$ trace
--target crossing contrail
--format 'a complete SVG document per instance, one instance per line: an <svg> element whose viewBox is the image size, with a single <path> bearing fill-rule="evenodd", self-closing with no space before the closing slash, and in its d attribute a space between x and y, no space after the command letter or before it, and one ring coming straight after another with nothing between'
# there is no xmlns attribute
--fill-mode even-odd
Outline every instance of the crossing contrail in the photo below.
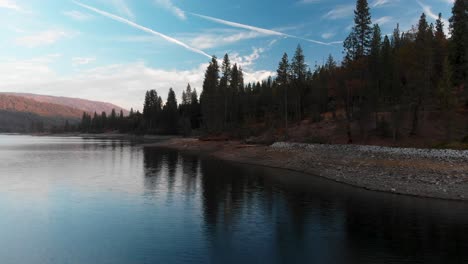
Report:
<svg viewBox="0 0 468 264"><path fill-rule="evenodd" d="M176 39L138 24L126 19L110 13L98 9L91 6L86 5L77 1L72 1L76 4L84 8L92 11L106 17L111 19L128 25L132 27L148 33L154 35L161 37L167 41L183 47L193 52L200 54L209 58L213 57L203 51L190 46Z"/></svg>
<svg viewBox="0 0 468 264"><path fill-rule="evenodd" d="M203 15L195 13L187 12L188 13L194 16L198 17L215 22L220 24L227 25L233 27L245 29L258 32L266 35L279 36L290 38L293 38L302 40L321 45L329 46L335 44L342 43L341 41L329 42L328 43L311 39L304 38L292 35L287 34L277 31L262 28L244 24L239 23L225 20L208 16Z"/></svg>

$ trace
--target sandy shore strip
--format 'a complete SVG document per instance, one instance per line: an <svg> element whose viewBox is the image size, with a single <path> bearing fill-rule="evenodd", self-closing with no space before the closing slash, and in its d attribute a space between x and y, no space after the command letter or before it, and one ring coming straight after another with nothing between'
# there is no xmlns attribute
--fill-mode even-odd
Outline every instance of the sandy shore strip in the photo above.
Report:
<svg viewBox="0 0 468 264"><path fill-rule="evenodd" d="M371 190L423 197L454 200L468 200L468 151L419 149L392 148L386 147L347 145L322 145L279 142L269 146L249 145L236 141L216 142L182 138L174 138L144 145L147 146L168 148L200 155L205 155L224 160L287 169L322 177L335 181Z"/></svg>

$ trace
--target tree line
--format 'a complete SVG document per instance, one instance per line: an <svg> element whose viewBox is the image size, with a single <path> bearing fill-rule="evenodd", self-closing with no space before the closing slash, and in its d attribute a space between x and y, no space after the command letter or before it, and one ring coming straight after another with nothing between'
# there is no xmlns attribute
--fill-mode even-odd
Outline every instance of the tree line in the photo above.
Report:
<svg viewBox="0 0 468 264"><path fill-rule="evenodd" d="M331 113L334 119L341 117L345 122L345 132L349 143L356 137L351 127L358 125L360 138L365 138L372 131L382 136L391 137L396 140L404 134L419 135L424 111L438 111L443 114L447 136L451 137L455 113L461 107L467 107L468 67L468 0L456 0L452 9L449 38L444 30L445 25L440 13L435 24L429 23L424 12L420 17L418 24L407 31L401 31L398 24L391 35L383 35L378 24L373 24L367 0L357 0L353 28L344 42L344 58L339 65L330 54L325 65L316 66L313 71L306 63L303 51L299 44L291 59L285 52L278 65L276 77L254 83L244 84L244 74L240 65L232 65L227 53L220 62L214 55L207 68L200 97L189 85L182 95L182 103L178 104L174 92L171 88L165 103L155 90L146 92L143 113L132 111L128 117L113 114L108 118L105 113L92 117L85 113L81 125L81 131L119 130L123 132L188 135L194 130L201 130L208 134L229 133L234 136L243 137L255 134L266 128L278 128L287 137L289 125L307 119L316 122L322 121L325 113ZM404 121L409 118L410 130L403 132Z"/></svg>

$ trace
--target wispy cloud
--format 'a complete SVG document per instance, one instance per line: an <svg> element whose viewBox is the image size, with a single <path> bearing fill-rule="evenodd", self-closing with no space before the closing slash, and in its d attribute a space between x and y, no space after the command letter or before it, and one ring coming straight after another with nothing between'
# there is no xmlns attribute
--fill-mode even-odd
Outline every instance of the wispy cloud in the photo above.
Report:
<svg viewBox="0 0 468 264"><path fill-rule="evenodd" d="M76 66L87 65L96 61L96 58L92 57L74 57L73 59L72 57L72 62L73 66Z"/></svg>
<svg viewBox="0 0 468 264"><path fill-rule="evenodd" d="M136 19L134 14L128 5L127 6L126 0L108 0L114 7L119 13L132 20Z"/></svg>
<svg viewBox="0 0 468 264"><path fill-rule="evenodd" d="M321 2L323 0L301 0L297 3L302 4L313 4Z"/></svg>
<svg viewBox="0 0 468 264"><path fill-rule="evenodd" d="M383 16L385 17L381 17L373 21L374 23L375 24L384 25L394 20L393 19L391 16Z"/></svg>
<svg viewBox="0 0 468 264"><path fill-rule="evenodd" d="M199 33L188 33L180 35L180 37L190 44L190 45L199 49L206 49L224 46L234 44L241 41L245 40L254 39L260 37L264 37L268 35L253 31L235 30L229 30L210 30L205 32Z"/></svg>
<svg viewBox="0 0 468 264"><path fill-rule="evenodd" d="M15 42L18 45L30 48L32 48L40 46L44 46L53 44L62 39L65 38L73 36L75 34L62 30L45 30L47 31L43 31L29 35L17 38Z"/></svg>
<svg viewBox="0 0 468 264"><path fill-rule="evenodd" d="M258 32L264 34L268 35L283 36L287 36L289 35L280 32L262 28L257 27L239 23L225 20L208 16L203 15L194 13L189 13L191 14L198 17L218 23L238 28L241 28L250 30Z"/></svg>
<svg viewBox="0 0 468 264"><path fill-rule="evenodd" d="M340 5L338 6L326 13L323 17L323 18L335 20L338 19L346 18L347 17L352 16L355 6L353 5Z"/></svg>
<svg viewBox="0 0 468 264"><path fill-rule="evenodd" d="M177 33L175 37L193 47L201 50L215 48L232 45L241 41L259 38L263 37L267 37L267 35L252 31L248 31L233 29L210 29L199 32ZM120 42L143 43L157 43L161 41L161 39L154 36L131 35L129 36L121 36L113 37L112 39Z"/></svg>
<svg viewBox="0 0 468 264"><path fill-rule="evenodd" d="M0 0L0 8L10 9L13 10L19 11L23 10L21 8L15 1L11 0Z"/></svg>
<svg viewBox="0 0 468 264"><path fill-rule="evenodd" d="M185 20L186 18L185 12L181 9L175 5L173 3L171 0L155 0L155 3L165 8L170 11L174 14L181 19Z"/></svg>
<svg viewBox="0 0 468 264"><path fill-rule="evenodd" d="M320 36L324 39L329 39L335 36L336 34L333 32L327 32L325 33L324 33Z"/></svg>
<svg viewBox="0 0 468 264"><path fill-rule="evenodd" d="M93 17L91 15L84 13L83 13L79 11L73 10L71 11L67 11L63 12L64 15L78 21L84 21L89 20Z"/></svg>
<svg viewBox="0 0 468 264"><path fill-rule="evenodd" d="M194 52L205 56L209 58L212 57L203 51L190 46L176 39L151 29L135 23L124 18L118 16L98 9L81 3L74 0L74 3L82 7L92 11L116 21L126 24L132 27L153 35L159 36L167 41L183 47L189 50Z"/></svg>
<svg viewBox="0 0 468 264"><path fill-rule="evenodd" d="M287 34L277 31L258 27L239 23L225 20L208 16L203 15L195 13L189 13L189 14L208 20L221 24L237 28L240 28L249 30L257 32L263 34L273 36L279 36L288 38L292 38L299 39L317 44L322 45L330 45L333 43L327 43L311 39L304 38Z"/></svg>
<svg viewBox="0 0 468 264"><path fill-rule="evenodd" d="M393 3L398 1L400 0L375 0L371 5L371 7L375 8L387 5L388 4Z"/></svg>
<svg viewBox="0 0 468 264"><path fill-rule="evenodd" d="M432 11L432 7L421 2L422 1L417 0L418 3L421 7L424 13L429 17L436 20L437 18L438 20L438 14L437 14ZM446 19L442 18L442 20L444 24L444 30L448 35L449 31L449 21Z"/></svg>

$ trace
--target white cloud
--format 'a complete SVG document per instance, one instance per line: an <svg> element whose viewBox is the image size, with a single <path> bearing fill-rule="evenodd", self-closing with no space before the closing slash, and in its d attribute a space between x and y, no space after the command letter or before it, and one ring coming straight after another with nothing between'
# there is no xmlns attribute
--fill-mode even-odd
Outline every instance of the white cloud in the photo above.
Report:
<svg viewBox="0 0 468 264"><path fill-rule="evenodd" d="M243 56L240 56L239 53L234 53L230 54L230 58L232 62L232 63L236 63L241 66L245 69L249 69L253 65L255 61L259 59L261 54L265 51L263 48L253 48L253 50L251 54Z"/></svg>
<svg viewBox="0 0 468 264"><path fill-rule="evenodd" d="M327 32L325 33L324 33L320 36L324 39L329 39L335 36L336 34L332 32Z"/></svg>
<svg viewBox="0 0 468 264"><path fill-rule="evenodd" d="M253 48L252 54L242 56L238 53L233 53L229 54L230 59L232 64L236 63L243 68L244 78L245 83L253 83L262 81L266 79L271 76L275 76L276 72L267 70L254 70L253 67L255 63L260 57L263 52L266 50L262 48Z"/></svg>
<svg viewBox="0 0 468 264"><path fill-rule="evenodd" d="M39 82L43 80L50 79L55 77L53 70L48 66L62 55L58 54L52 54L27 60L15 60L5 61L0 64L0 78L2 81L0 85L3 89L11 89L8 91L15 91L8 87L16 84L25 83L32 83Z"/></svg>
<svg viewBox="0 0 468 264"><path fill-rule="evenodd" d="M40 46L51 45L64 38L70 37L74 34L64 31L65 30L45 30L47 31L43 31L29 35L17 38L15 41L17 45L23 46L25 47L32 48Z"/></svg>
<svg viewBox="0 0 468 264"><path fill-rule="evenodd" d="M72 58L72 64L75 66L87 65L96 61L96 58L92 57L76 57Z"/></svg>
<svg viewBox="0 0 468 264"><path fill-rule="evenodd" d="M90 15L79 11L73 10L71 11L67 11L63 12L64 15L69 17L75 20L80 21L84 21L89 20L93 17Z"/></svg>
<svg viewBox="0 0 468 264"><path fill-rule="evenodd" d="M181 19L185 20L186 18L185 12L181 9L173 4L171 0L155 0L155 3L165 8L170 11L175 15Z"/></svg>
<svg viewBox="0 0 468 264"><path fill-rule="evenodd" d="M165 69L151 67L140 61L126 64L116 64L84 70L80 70L73 74L66 76L62 76L53 69L52 65L60 55L53 54L48 56L26 60L0 61L0 90L7 92L22 92L61 96L75 97L101 101L110 102L126 108L133 108L141 110L145 91L151 89L156 89L163 99L166 99L169 88L173 87L179 99L188 82L201 94L204 75L208 63L204 63L187 70ZM246 69L250 69L261 53L261 49L255 49L252 54L244 56L232 55L233 61L239 63ZM245 82L251 82L262 80L275 73L265 70L252 71L245 74Z"/></svg>
<svg viewBox="0 0 468 264"><path fill-rule="evenodd" d="M340 5L338 6L326 13L323 17L327 19L331 19L333 20L345 18L351 16L352 16L355 6L353 5Z"/></svg>
<svg viewBox="0 0 468 264"><path fill-rule="evenodd" d="M104 11L98 9L81 3L76 1L74 1L74 3L82 7L92 11L116 21L126 24L132 27L153 35L159 36L167 41L183 47L189 50L194 52L205 56L209 58L211 58L212 57L203 51L190 46L174 38L168 36L161 33L135 23L126 19Z"/></svg>
<svg viewBox="0 0 468 264"><path fill-rule="evenodd" d="M22 10L20 6L15 2L17 1L9 0L0 0L0 8L10 9L13 10L20 11Z"/></svg>

